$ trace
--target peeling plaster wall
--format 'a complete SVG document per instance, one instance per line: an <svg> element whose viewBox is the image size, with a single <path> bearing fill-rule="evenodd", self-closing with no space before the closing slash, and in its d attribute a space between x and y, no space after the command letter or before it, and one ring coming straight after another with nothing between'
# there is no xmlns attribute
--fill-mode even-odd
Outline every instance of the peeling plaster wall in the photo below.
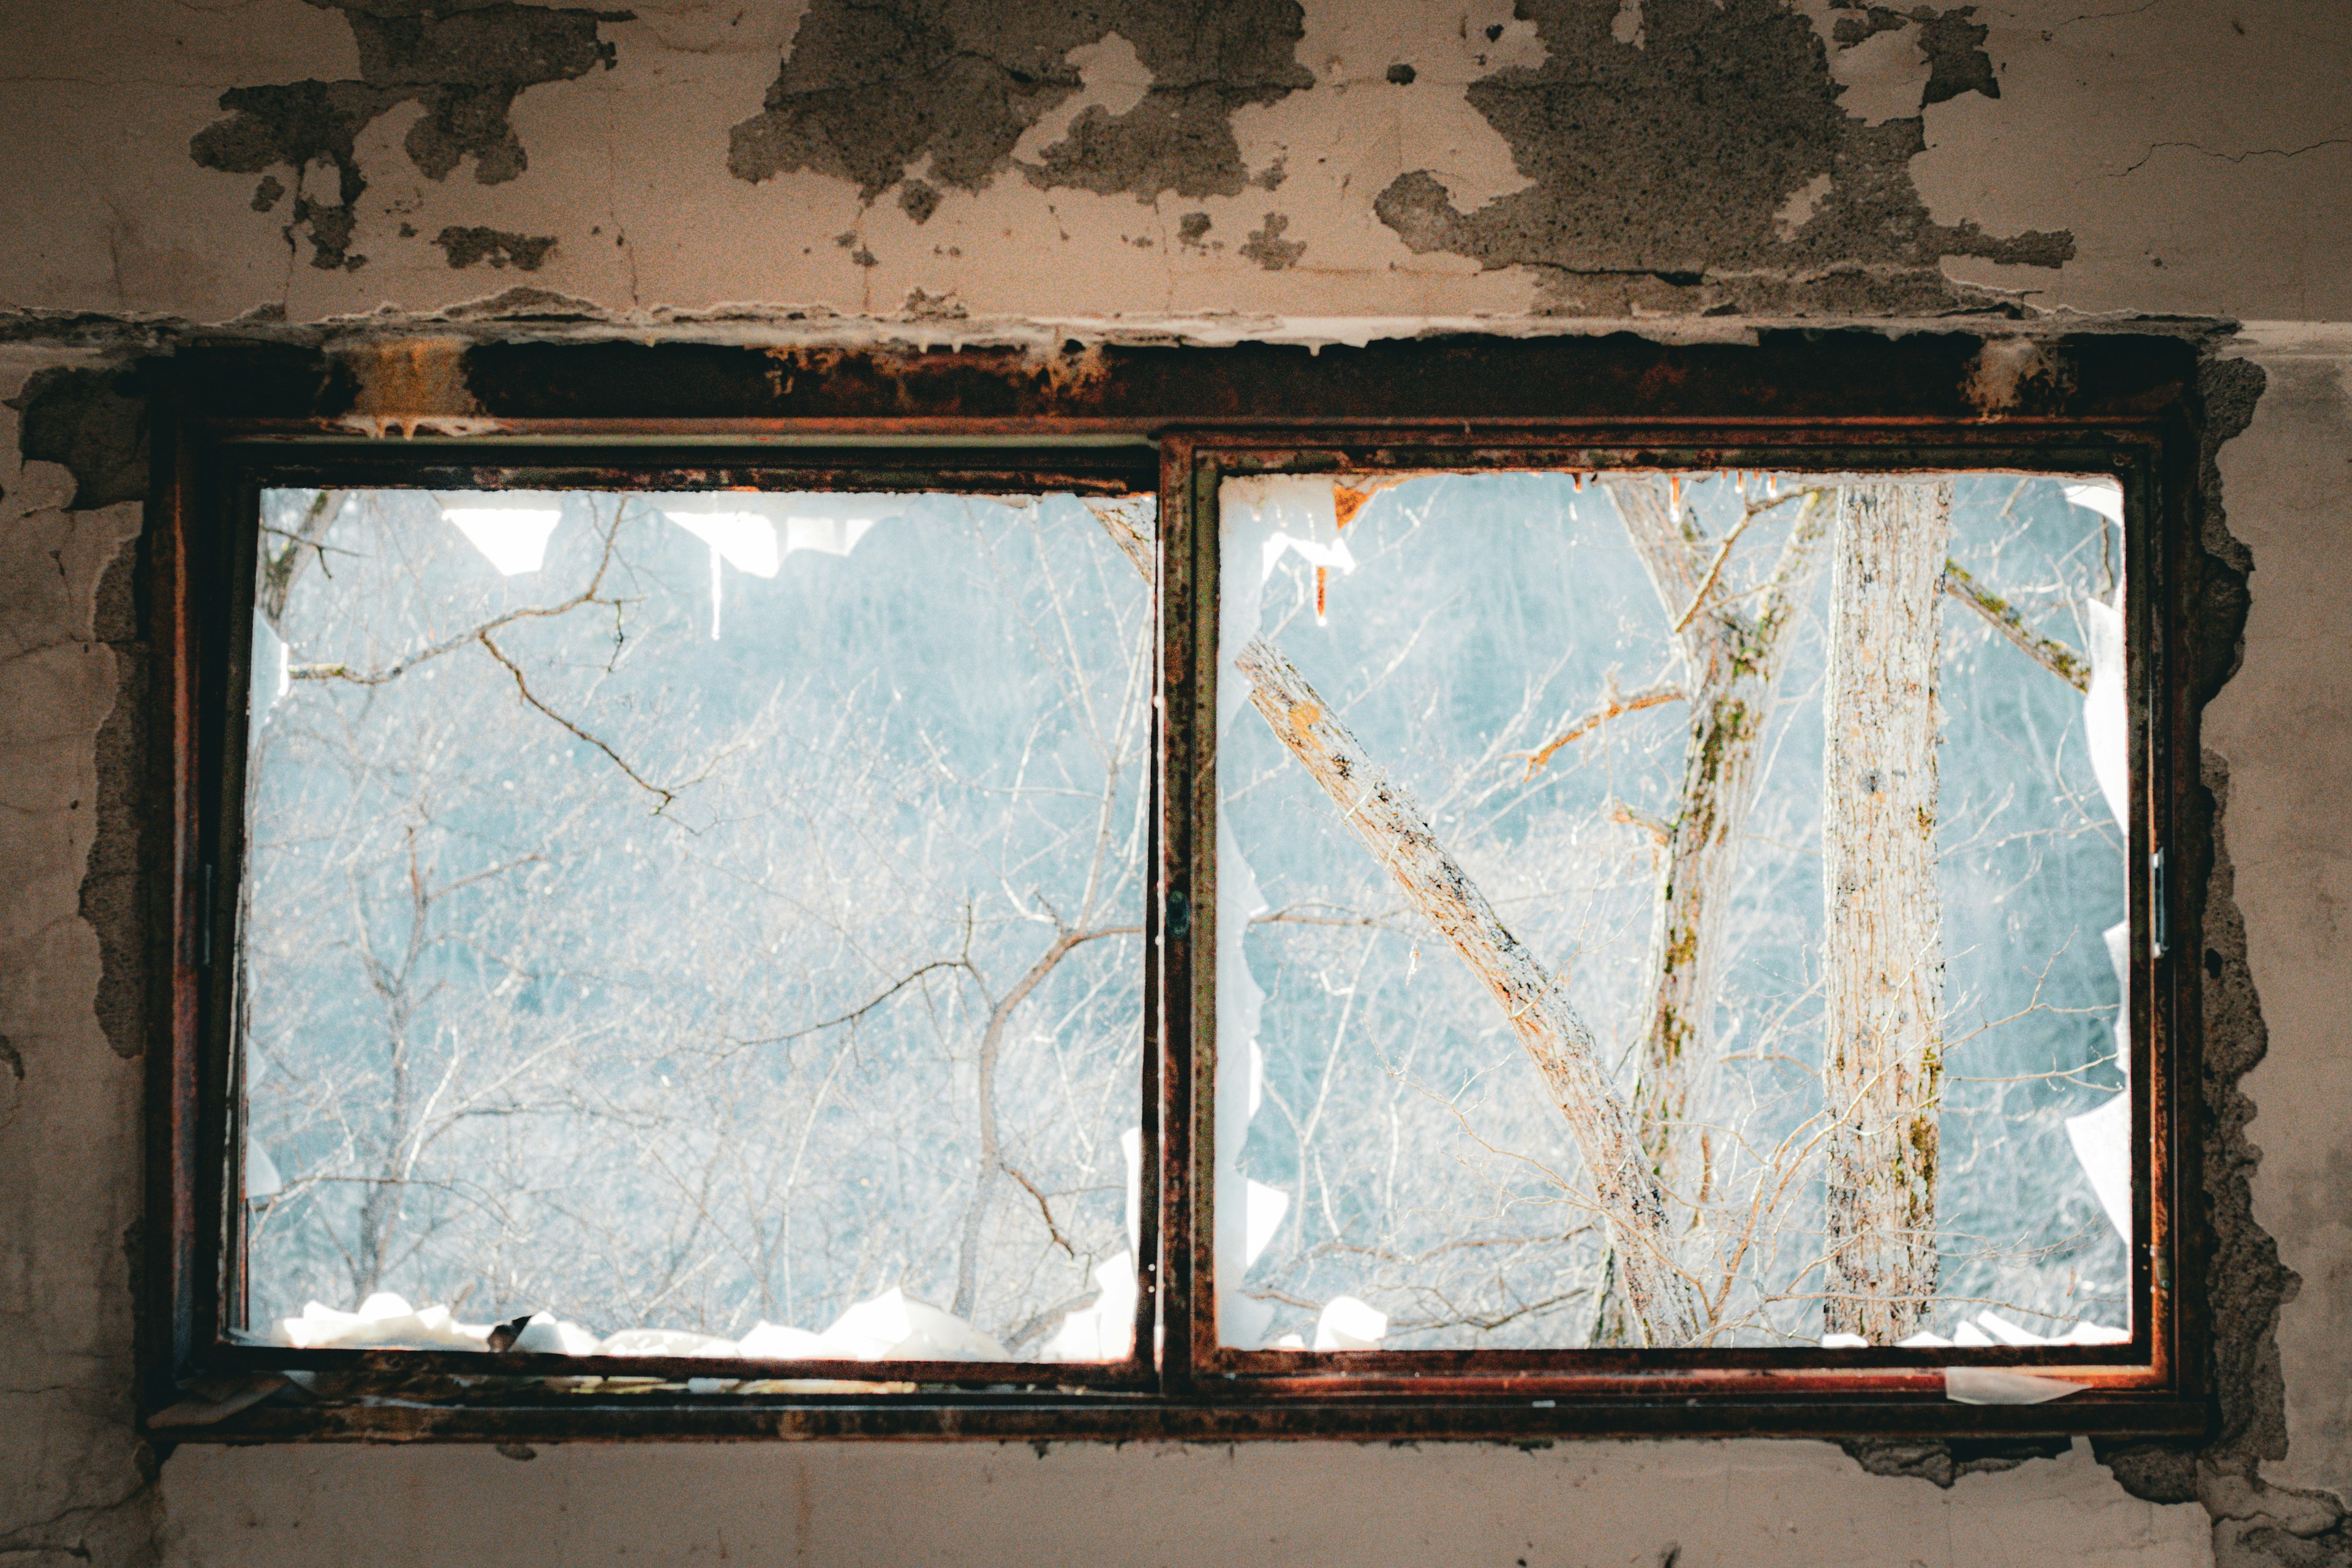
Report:
<svg viewBox="0 0 2352 1568"><path fill-rule="evenodd" d="M568 6L528 0L0 0L0 1557L12 1563L550 1563L613 1556L858 1562L1885 1563L2352 1563L2352 40L2341 0L2150 0L1881 6L1867 0L651 0ZM2209 378L2234 434L2218 451L2219 552L2252 575L2243 659L2208 716L2208 777L2222 800L2209 1003L2241 1053L2221 1077L2217 1197L2231 1272L2222 1432L2201 1457L2122 1449L1995 1466L1806 1444L1565 1444L1556 1447L545 1447L525 1462L484 1449L178 1449L160 1465L130 1427L131 1254L141 1205L142 988L133 944L145 857L137 811L139 405L110 367L206 324L421 339L377 354L362 410L386 422L467 405L431 344L457 330L931 338L1114 332L1360 339L1443 322L1513 331L1597 321L1737 336L1751 321L2063 322L2077 311L2252 321Z"/></svg>

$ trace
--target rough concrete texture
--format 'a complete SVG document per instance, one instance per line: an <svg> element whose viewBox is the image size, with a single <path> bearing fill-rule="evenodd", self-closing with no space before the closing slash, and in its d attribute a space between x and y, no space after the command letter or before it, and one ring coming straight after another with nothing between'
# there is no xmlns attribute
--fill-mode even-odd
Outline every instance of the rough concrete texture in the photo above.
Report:
<svg viewBox="0 0 2352 1568"><path fill-rule="evenodd" d="M2346 1049L2347 979L2352 963L2352 817L2344 807L2344 780L2352 774L2352 654L2344 634L2352 574L2352 331L2274 329L2261 334L2269 379L2261 418L2221 455L2231 491L2268 497L2259 510L2232 506L2231 523L2256 560L2244 663L2209 713L2207 744L2230 759L2229 834L2251 967L2272 1046L2243 1088L2261 1111L2252 1130L2264 1153L2252 1211L2302 1282L2281 1315L2277 1373L2287 1388L2284 1428L2273 1434L2264 1470L2280 1484L2352 1495L2352 1053Z"/></svg>
<svg viewBox="0 0 2352 1568"><path fill-rule="evenodd" d="M111 1047L96 1012L104 965L98 926L87 910L93 842L101 834L101 752L120 770L125 759L99 740L125 687L136 689L135 631L118 597L100 590L142 526L138 502L78 506L76 478L55 462L7 463L0 510L0 1560L47 1567L71 1559L136 1563L152 1556L156 1510L153 1461L131 1429L131 1276L128 1244L141 1212L142 1064ZM0 349L0 399L17 397L29 373L85 368L43 363L22 349ZM16 448L23 438L16 410L0 402L0 449Z"/></svg>
<svg viewBox="0 0 2352 1568"><path fill-rule="evenodd" d="M2352 958L2352 277L2341 225L2352 204L2352 45L2338 0L1891 6L1820 0L1339 0L1075 5L1068 0L644 0L605 9L488 0L0 0L0 1555L12 1563L568 1562L605 1555L861 1562L2352 1563L2341 1501L2352 1483L2352 1050L2343 1016ZM131 1233L138 1219L144 1005L133 932L153 857L138 802L140 399L116 358L213 321L267 335L339 316L362 416L392 433L470 409L451 336L547 331L856 340L877 327L925 342L1110 334L1354 341L1444 323L1510 332L1638 315L1649 332L1737 336L1755 316L1913 325L1920 313L2075 310L2257 319L2207 377L2216 416L2214 604L2250 594L2242 653L2209 716L2207 775L2220 808L2204 970L2215 1055L2208 1143L2221 1319L2222 1428L2201 1452L2130 1447L2056 1456L1758 1443L1435 1447L546 1447L526 1464L485 1449L178 1449L159 1465L130 1426Z"/></svg>

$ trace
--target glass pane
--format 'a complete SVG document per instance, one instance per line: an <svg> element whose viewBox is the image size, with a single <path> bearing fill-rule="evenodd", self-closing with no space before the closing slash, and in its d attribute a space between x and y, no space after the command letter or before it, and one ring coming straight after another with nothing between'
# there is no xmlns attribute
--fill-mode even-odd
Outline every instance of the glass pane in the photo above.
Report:
<svg viewBox="0 0 2352 1568"><path fill-rule="evenodd" d="M256 642L242 978L249 1326L278 1342L811 1358L1094 1361L1123 1357L1131 1340L1150 721L1150 590L1087 502L1069 496L547 494L278 490L266 494Z"/></svg>
<svg viewBox="0 0 2352 1568"><path fill-rule="evenodd" d="M1784 475L1515 473L1228 479L1222 487L1215 1239L1221 1340L1232 1347L1325 1350L2110 1342L2126 1338L2131 1172L2125 1022L2126 736L2122 664L2120 496L2114 485L1981 473L1872 480Z"/></svg>

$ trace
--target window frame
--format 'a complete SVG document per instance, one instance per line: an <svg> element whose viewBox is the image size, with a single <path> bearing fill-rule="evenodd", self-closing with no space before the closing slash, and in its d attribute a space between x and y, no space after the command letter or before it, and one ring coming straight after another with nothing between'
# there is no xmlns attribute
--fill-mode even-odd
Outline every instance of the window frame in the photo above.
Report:
<svg viewBox="0 0 2352 1568"><path fill-rule="evenodd" d="M2192 352L2173 339L2085 334L2045 349L2069 374L2025 380L2010 406L1987 410L1977 375L1986 339L1780 334L1760 347L1667 346L1628 338L1436 339L1351 349L1100 347L1044 363L1031 350L792 352L708 344L457 343L473 408L462 414L385 418L328 351L191 350L156 366L155 482L144 549L155 830L149 910L152 1038L140 1399L150 1431L176 1439L780 1436L1522 1438L1598 1433L1947 1436L2190 1436L2212 1421L2199 1182L2200 977L2201 889L2150 873L2133 878L2134 1137L2151 1164L2135 1188L2134 1341L2128 1346L1809 1352L1230 1352L1214 1343L1206 1134L1213 1119L1217 478L1227 467L1805 468L1858 471L1969 468L2116 477L2124 486L2135 844L2200 843L2196 666L2200 426ZM450 489L625 488L638 489L1158 489L1160 661L1153 816L1159 896L1147 901L1139 1330L1127 1363L974 1372L971 1363L758 1363L427 1351L300 1351L233 1342L234 1026L222 953L234 952L250 608L259 489L286 482ZM1971 1406L1943 1398L1941 1366L2063 1367L2092 1388L2048 1405ZM735 1377L767 1386L703 1394L682 1380ZM851 1391L793 1388L816 1379L878 1380ZM1165 1343L1157 1365L1145 1352L1155 1307Z"/></svg>
<svg viewBox="0 0 2352 1568"><path fill-rule="evenodd" d="M1839 428L1712 430L1682 441L1654 430L1592 430L1570 442L1546 432L1495 432L1471 444L1454 435L1327 427L1304 442L1269 442L1261 432L1205 434L1184 440L1179 537L1168 547L1187 562L1193 628L1181 680L1171 659L1170 681L1192 694L1171 720L1190 732L1171 742L1166 776L1193 779L1186 858L1172 894L1188 901L1198 963L1181 988L1171 974L1167 994L1192 995L1191 1017L1171 1028L1171 1060L1187 1059L1188 1208L1168 1223L1169 1243L1189 1254L1178 1279L1186 1291L1193 1376L1247 1386L1264 1397L1313 1396L1337 1376L1365 1391L1475 1391L1507 1379L1516 1391L1567 1397L1637 1386L1695 1398L1719 1393L1727 1377L1801 1392L1941 1392L1943 1367L1976 1365L2047 1372L2118 1395L2169 1386L2177 1355L2170 1272L2158 1263L2175 1246L2175 1215L2166 1183L2173 1079L2157 1039L2178 1034L2159 1000L2155 863L2144 858L2128 880L2134 1149L2151 1152L2145 1175L2135 1169L2131 1341L2115 1345L1819 1348L1392 1351L1240 1350L1220 1344L1214 1323L1213 1184L1209 1178L1215 1122L1217 710L1220 484L1225 478L1325 472L1364 479L1385 472L1445 471L1885 473L1985 470L2120 481L2126 519L2146 518L2155 500L2154 448L2102 432L2046 432L2030 442L2002 431L1901 433L1853 424ZM2161 790L2147 740L2154 702L2147 606L2163 594L2162 565L2149 548L2147 527L2124 528L2127 714L2134 844L2159 844L2154 798Z"/></svg>

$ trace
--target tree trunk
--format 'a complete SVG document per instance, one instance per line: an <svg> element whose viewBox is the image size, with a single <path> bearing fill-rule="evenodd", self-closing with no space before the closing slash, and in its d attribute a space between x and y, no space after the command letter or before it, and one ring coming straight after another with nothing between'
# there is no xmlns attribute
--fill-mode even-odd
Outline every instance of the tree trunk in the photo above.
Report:
<svg viewBox="0 0 2352 1568"><path fill-rule="evenodd" d="M1663 607L1674 620L1690 714L1678 805L1664 825L1648 960L1647 1001L1633 1104L1642 1146L1662 1189L1695 1205L1707 1174L1685 1170L1689 1099L1706 1052L1728 910L1745 826L1759 785L1761 748L1799 593L1809 581L1827 524L1812 497L1789 500L1801 510L1752 613L1726 591L1718 560L1711 570L1702 556L1727 551L1730 541L1706 540L1685 517L1677 519L1661 483L1645 479L1609 487ZM1624 1343L1627 1329L1617 1308L1613 1263L1594 1318L1593 1344Z"/></svg>
<svg viewBox="0 0 2352 1568"><path fill-rule="evenodd" d="M1701 1303L1675 1263L1663 1195L1635 1134L1634 1121L1610 1083L1591 1032L1561 991L1567 975L1549 976L1501 922L1473 881L1441 847L1412 800L1376 766L1300 672L1269 641L1253 637L1236 658L1236 668L1251 683L1251 700L1276 733L1341 811L1342 818L1428 921L1443 934L1496 999L1563 1114L1594 1184L1597 1205L1609 1222L1624 1295L1654 1347L1692 1343L1702 1329Z"/></svg>
<svg viewBox="0 0 2352 1568"><path fill-rule="evenodd" d="M1837 497L1825 714L1822 847L1826 900L1824 1095L1831 1125L1827 1153L1824 1329L1888 1344L1918 1331L1937 1289L1936 1207L1944 971L1936 848L1938 616L1949 532L1949 484L1887 483L1860 486Z"/></svg>

